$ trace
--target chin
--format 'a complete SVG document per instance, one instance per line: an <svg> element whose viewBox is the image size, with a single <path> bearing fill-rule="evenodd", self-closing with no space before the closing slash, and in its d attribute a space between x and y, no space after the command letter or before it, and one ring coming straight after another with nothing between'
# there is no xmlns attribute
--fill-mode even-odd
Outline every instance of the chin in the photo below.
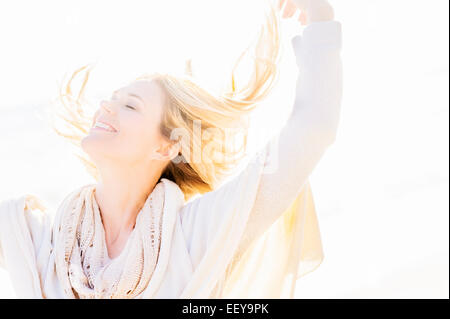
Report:
<svg viewBox="0 0 450 319"><path fill-rule="evenodd" d="M134 157L130 156L131 151L129 149L125 148L119 143L117 141L113 142L109 139L95 134L89 134L81 140L81 147L82 149L96 165L106 161L110 163L111 161L119 163L127 163L131 161Z"/></svg>
<svg viewBox="0 0 450 319"><path fill-rule="evenodd" d="M84 152L95 162L99 159L104 157L106 151L105 148L106 147L105 142L96 136L91 135L89 134L81 140L81 147Z"/></svg>

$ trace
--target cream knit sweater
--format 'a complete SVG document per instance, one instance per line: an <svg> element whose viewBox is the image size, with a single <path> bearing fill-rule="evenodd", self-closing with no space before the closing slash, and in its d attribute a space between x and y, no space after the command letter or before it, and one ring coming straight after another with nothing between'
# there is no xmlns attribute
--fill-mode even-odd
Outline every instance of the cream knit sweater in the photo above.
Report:
<svg viewBox="0 0 450 319"><path fill-rule="evenodd" d="M323 258L319 232L308 177L328 147L334 141L338 125L342 92L341 35L341 25L338 21L312 22L292 41L299 69L297 92L293 113L279 136L278 171L273 174L262 174L267 156L266 150L260 151L242 172L216 190L185 204L177 184L165 180L165 201L171 204L165 208L161 223L160 251L155 268L143 292L136 298L219 298L223 297L264 298L292 297L296 279L317 267ZM66 298L54 258L53 248L56 244L53 223L36 197L26 195L20 198L0 202L0 265L9 271L15 289L19 297L44 298Z"/></svg>

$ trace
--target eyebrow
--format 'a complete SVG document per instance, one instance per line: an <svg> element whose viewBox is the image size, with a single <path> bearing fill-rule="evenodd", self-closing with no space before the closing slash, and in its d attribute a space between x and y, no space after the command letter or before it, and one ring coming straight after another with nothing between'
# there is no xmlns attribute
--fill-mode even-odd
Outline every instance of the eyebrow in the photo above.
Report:
<svg viewBox="0 0 450 319"><path fill-rule="evenodd" d="M130 96L134 97L138 99L143 103L145 104L144 100L139 96L135 94L131 93L126 93ZM120 92L120 90L117 90L113 92L113 95L121 93Z"/></svg>

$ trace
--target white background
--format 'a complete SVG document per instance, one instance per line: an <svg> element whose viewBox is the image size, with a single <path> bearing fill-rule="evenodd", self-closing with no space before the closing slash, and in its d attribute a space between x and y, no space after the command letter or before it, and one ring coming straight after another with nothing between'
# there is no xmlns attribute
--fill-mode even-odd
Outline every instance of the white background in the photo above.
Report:
<svg viewBox="0 0 450 319"><path fill-rule="evenodd" d="M344 93L342 115L337 139L320 162L310 179L316 203L326 259L317 270L298 281L296 296L300 298L449 298L448 217L448 20L448 0L415 1L397 0L338 0L330 1L343 28ZM157 67L180 71L186 57L194 57L194 69L212 84L238 51L245 47L261 21L261 0L203 1L79 1L1 1L0 6L1 53L0 61L0 200L30 193L35 194L55 207L69 191L91 180L65 143L53 134L46 122L45 110L57 92L57 83L70 71L89 62L98 61L91 83L91 96L108 95L124 81ZM0 269L0 297L14 297L7 274Z"/></svg>

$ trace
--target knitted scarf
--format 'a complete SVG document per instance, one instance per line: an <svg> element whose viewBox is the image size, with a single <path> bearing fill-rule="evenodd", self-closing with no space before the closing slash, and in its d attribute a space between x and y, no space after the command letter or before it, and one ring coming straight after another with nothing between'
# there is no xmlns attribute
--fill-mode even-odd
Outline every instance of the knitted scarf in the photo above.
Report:
<svg viewBox="0 0 450 319"><path fill-rule="evenodd" d="M297 198L275 223L240 256L233 254L253 202L259 170L250 166L243 178L220 197L204 197L202 205L195 210L195 215L178 214L184 202L184 195L175 183L162 179L162 183L157 185L137 217L136 225L122 253L115 259L109 261L99 210L94 197L94 186L88 185L74 191L63 200L54 219L50 219L43 204L33 194L0 203L0 266L7 268L17 294L21 298L192 298L293 298L297 278L317 268L323 258L320 236L311 189L307 182ZM228 208L220 211L222 218L208 219L211 207ZM215 229L200 236L196 235L198 230ZM197 255L201 254L201 258L193 268ZM162 218L162 233L158 233Z"/></svg>
<svg viewBox="0 0 450 319"><path fill-rule="evenodd" d="M137 216L135 227L132 232L123 250L119 256L111 260L108 255L103 225L99 208L94 196L95 190L95 185L87 185L69 195L58 210L59 220L54 226L55 259L57 275L67 297L72 298L135 298L146 289L158 261L161 237L162 217L164 206L164 185L161 181L155 187Z"/></svg>

